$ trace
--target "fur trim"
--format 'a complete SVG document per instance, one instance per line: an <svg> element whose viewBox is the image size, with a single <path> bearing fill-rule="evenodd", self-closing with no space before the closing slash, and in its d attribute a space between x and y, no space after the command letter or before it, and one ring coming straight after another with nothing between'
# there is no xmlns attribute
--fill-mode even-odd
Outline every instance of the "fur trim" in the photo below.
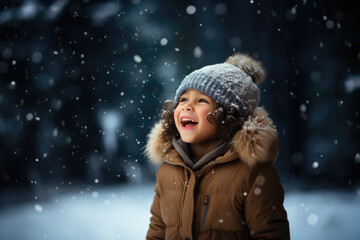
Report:
<svg viewBox="0 0 360 240"><path fill-rule="evenodd" d="M242 129L236 133L232 140L231 144L240 157L247 165L251 167L259 163L269 162L273 162L276 160L278 153L278 133L272 121L268 116L268 113L262 108L257 107L254 112L243 125Z"/></svg>
<svg viewBox="0 0 360 240"><path fill-rule="evenodd" d="M258 163L273 162L276 160L278 153L278 133L272 121L268 116L268 113L262 108L258 107L243 125L242 129L235 134L231 142L232 149L238 153L240 159L246 164L251 167L255 166ZM162 163L165 154L170 148L171 150L172 143L171 139L164 141L161 137L164 129L161 123L157 123L148 136L148 140L145 151L146 156L149 157L152 162L158 164Z"/></svg>
<svg viewBox="0 0 360 240"><path fill-rule="evenodd" d="M148 136L148 138L144 153L152 162L156 164L160 164L163 160L163 152L164 154L166 148L164 146L166 143L162 140L161 136L164 129L161 123L162 122L158 122L152 129Z"/></svg>
<svg viewBox="0 0 360 240"><path fill-rule="evenodd" d="M264 81L266 76L266 72L264 68L262 67L262 63L245 54L235 53L234 55L229 57L225 62L233 65L240 68L244 71L249 75L250 75L254 83L258 85Z"/></svg>

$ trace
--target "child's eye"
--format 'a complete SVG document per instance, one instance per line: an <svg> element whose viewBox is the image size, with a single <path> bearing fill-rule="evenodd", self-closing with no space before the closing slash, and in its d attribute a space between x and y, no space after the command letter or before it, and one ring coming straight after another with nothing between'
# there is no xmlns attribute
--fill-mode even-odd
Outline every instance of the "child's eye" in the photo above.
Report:
<svg viewBox="0 0 360 240"><path fill-rule="evenodd" d="M202 102L209 103L206 99L202 98L198 100L200 101L198 102Z"/></svg>
<svg viewBox="0 0 360 240"><path fill-rule="evenodd" d="M187 98L182 98L181 97L180 102L187 102Z"/></svg>

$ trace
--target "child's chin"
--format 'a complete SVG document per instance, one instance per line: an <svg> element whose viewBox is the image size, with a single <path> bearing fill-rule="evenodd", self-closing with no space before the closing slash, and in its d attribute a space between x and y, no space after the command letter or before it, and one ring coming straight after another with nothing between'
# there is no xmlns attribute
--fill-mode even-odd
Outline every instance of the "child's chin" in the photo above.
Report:
<svg viewBox="0 0 360 240"><path fill-rule="evenodd" d="M194 142L193 141L191 138L185 137L181 137L181 140L186 143L190 144Z"/></svg>

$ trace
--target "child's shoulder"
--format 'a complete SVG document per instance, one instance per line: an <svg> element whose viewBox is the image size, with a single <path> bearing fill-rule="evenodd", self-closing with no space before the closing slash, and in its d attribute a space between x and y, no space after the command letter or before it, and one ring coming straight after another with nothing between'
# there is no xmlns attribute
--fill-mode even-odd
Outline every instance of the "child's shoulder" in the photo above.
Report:
<svg viewBox="0 0 360 240"><path fill-rule="evenodd" d="M256 185L261 185L265 183L266 181L267 185L272 185L280 182L280 178L278 173L275 167L272 163L262 163L264 164L259 164L251 169L248 176L247 182L251 185L258 184Z"/></svg>
<svg viewBox="0 0 360 240"><path fill-rule="evenodd" d="M235 171L237 172L237 176L240 180L245 181L250 183L254 181L258 176L262 176L266 178L278 178L279 176L276 169L273 165L273 164L269 162L256 164L255 166L250 166L240 161L238 163L231 166L230 167L231 171Z"/></svg>
<svg viewBox="0 0 360 240"><path fill-rule="evenodd" d="M255 177L259 175L273 176L277 176L278 175L277 171L275 167L272 163L268 162L266 163L261 163L256 165L256 166L249 169L249 177Z"/></svg>

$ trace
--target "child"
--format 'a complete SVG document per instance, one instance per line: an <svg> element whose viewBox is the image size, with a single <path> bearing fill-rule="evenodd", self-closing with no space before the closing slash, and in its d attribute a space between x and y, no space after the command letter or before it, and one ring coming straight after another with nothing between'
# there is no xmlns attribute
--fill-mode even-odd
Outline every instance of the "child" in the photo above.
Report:
<svg viewBox="0 0 360 240"><path fill-rule="evenodd" d="M277 172L272 164L276 160L278 152L278 133L266 111L258 106L260 99L258 84L264 80L265 72L261 63L246 55L235 54L224 63L206 66L186 76L176 91L174 104L165 103L160 123L156 124L150 133L145 153L153 162L161 164L156 177L155 195L151 210L150 227L147 234L147 239L207 239L290 239L287 214L283 206L284 192Z"/></svg>

